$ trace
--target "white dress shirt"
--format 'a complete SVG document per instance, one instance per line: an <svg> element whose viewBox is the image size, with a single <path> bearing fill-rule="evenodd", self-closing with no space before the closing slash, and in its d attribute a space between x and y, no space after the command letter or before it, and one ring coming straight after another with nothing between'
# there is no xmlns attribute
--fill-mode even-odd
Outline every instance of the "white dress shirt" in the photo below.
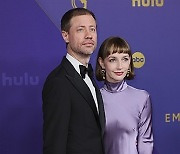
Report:
<svg viewBox="0 0 180 154"><path fill-rule="evenodd" d="M96 94L95 87L94 87L92 82L88 75L89 74L85 74L85 78L83 79L89 88L93 97L93 98L95 102L96 107L99 114L98 108L98 104ZM66 57L70 62L78 73L80 74L79 64L80 65L84 65L81 63L69 54L67 53Z"/></svg>

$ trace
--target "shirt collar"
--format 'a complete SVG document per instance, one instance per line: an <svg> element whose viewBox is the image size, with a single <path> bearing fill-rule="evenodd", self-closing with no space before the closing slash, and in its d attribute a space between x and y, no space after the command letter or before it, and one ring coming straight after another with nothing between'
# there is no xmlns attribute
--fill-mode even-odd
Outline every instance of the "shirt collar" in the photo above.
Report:
<svg viewBox="0 0 180 154"><path fill-rule="evenodd" d="M111 83L107 81L105 81L104 88L105 90L110 92L113 93L120 92L127 88L127 84L125 80L121 81L123 82L113 83Z"/></svg>
<svg viewBox="0 0 180 154"><path fill-rule="evenodd" d="M76 59L69 54L67 52L66 57L70 62L78 73L80 74L79 64L80 65L84 65L81 63Z"/></svg>

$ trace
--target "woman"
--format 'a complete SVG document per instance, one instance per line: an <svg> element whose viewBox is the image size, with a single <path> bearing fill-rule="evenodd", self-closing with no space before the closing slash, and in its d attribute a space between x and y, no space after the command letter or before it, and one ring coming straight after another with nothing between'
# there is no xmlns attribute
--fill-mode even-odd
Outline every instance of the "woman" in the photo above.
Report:
<svg viewBox="0 0 180 154"><path fill-rule="evenodd" d="M102 44L99 50L97 59L96 70L96 76L98 81L104 81L104 85L101 91L104 103L105 112L106 116L106 127L104 137L105 154L152 154L153 146L152 122L151 109L151 104L149 94L144 90L137 89L127 84L125 80L130 80L134 78L132 55L130 48L128 44L124 39L117 37L108 37Z"/></svg>

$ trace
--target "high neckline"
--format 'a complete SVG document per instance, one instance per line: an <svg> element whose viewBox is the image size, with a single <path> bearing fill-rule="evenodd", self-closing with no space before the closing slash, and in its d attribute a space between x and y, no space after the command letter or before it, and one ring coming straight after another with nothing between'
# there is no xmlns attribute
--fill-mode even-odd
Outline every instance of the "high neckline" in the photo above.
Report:
<svg viewBox="0 0 180 154"><path fill-rule="evenodd" d="M122 82L115 83L111 83L107 81L105 81L104 88L105 90L109 92L114 93L121 91L122 91L127 87L127 83L123 80Z"/></svg>

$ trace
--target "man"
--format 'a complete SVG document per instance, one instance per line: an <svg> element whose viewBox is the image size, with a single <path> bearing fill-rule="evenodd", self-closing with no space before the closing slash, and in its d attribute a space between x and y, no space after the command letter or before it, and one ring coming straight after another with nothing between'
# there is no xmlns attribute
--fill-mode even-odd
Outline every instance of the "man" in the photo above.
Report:
<svg viewBox="0 0 180 154"><path fill-rule="evenodd" d="M72 9L65 13L61 20L61 30L64 41L66 42L67 54L62 60L61 64L50 73L45 82L43 90L43 116L44 120L43 131L43 154L103 154L103 148L102 137L103 135L105 122L104 111L101 95L92 76L92 72L88 71L86 74L86 69L83 70L85 74L81 74L83 66L88 70L92 70L87 67L92 65L89 64L90 57L96 47L97 43L96 20L94 14L89 10L82 8L75 8L77 9Z"/></svg>

